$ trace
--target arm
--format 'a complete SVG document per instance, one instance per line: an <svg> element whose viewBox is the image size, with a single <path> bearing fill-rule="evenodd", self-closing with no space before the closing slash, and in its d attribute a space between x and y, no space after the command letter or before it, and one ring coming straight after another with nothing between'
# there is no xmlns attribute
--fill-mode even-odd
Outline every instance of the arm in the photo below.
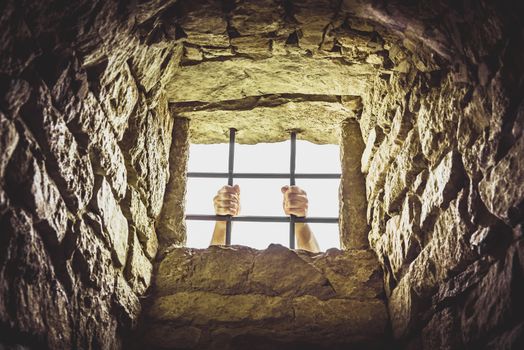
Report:
<svg viewBox="0 0 524 350"><path fill-rule="evenodd" d="M281 190L284 196L283 207L286 215L295 215L298 217L307 217L308 201L306 192L296 186L284 186ZM298 248L314 252L319 252L320 250L318 243L312 231L307 223L295 223L295 229L297 240L297 244Z"/></svg>
<svg viewBox="0 0 524 350"><path fill-rule="evenodd" d="M230 215L235 216L240 213L240 190L238 185L233 186L225 186L220 189L213 200L216 215ZM226 221L216 221L210 245L224 245L226 240Z"/></svg>

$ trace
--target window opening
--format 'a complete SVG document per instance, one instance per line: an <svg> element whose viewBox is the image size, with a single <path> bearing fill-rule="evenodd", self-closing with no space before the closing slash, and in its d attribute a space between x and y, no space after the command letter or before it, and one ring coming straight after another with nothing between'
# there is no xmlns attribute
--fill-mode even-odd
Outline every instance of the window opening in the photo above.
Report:
<svg viewBox="0 0 524 350"><path fill-rule="evenodd" d="M235 149L235 143L236 129L231 128L229 138L228 163L227 172L188 172L187 177L192 178L220 179L227 178L228 185L232 186L235 178L240 179L289 179L289 185L296 185L296 179L340 179L341 173L296 173L296 132L291 132L290 137L291 143L290 152L289 173L234 173ZM260 222L283 223L289 223L289 249L295 249L295 223L300 222L317 224L338 223L339 217L297 217L293 215L287 216L261 216L255 215L243 216L219 215L197 214L186 214L186 220L207 221L226 221L226 246L231 244L232 227L231 222Z"/></svg>

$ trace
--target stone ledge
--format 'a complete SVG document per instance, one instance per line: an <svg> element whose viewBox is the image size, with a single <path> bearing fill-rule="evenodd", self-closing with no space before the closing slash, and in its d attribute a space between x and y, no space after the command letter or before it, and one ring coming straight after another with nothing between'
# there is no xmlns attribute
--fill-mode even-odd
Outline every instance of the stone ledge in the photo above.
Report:
<svg viewBox="0 0 524 350"><path fill-rule="evenodd" d="M382 276L377 259L371 250L353 250L341 251L333 248L324 253L316 254L301 250L293 251L280 245L272 244L264 251L242 246L213 246L207 249L177 248L168 253L160 263L154 283L153 295L145 314L144 327L142 337L147 346L176 347L173 341L182 339L191 348L205 348L212 345L218 338L225 337L230 345L253 336L271 348L277 340L294 346L301 342L320 344L371 344L385 337L388 320L387 311L383 297ZM157 334L177 334L159 340Z"/></svg>

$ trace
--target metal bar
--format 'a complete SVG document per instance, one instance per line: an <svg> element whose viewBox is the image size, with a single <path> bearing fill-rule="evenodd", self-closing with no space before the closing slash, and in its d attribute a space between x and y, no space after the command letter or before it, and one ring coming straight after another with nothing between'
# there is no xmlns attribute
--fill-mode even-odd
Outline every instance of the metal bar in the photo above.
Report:
<svg viewBox="0 0 524 350"><path fill-rule="evenodd" d="M233 178L263 179L265 178L270 179L281 178L285 178L287 179L291 177L291 173L232 173ZM295 179L339 179L342 175L338 173L304 173L300 174L294 174ZM209 172L188 172L186 177L199 178L229 178L229 173Z"/></svg>
<svg viewBox="0 0 524 350"><path fill-rule="evenodd" d="M236 129L230 128L229 152L228 169L228 185L233 187L233 181L234 159L234 153L235 141ZM225 244L230 246L231 242L231 231L232 227L231 222L232 216L227 214L226 219L227 219L226 224L226 237Z"/></svg>
<svg viewBox="0 0 524 350"><path fill-rule="evenodd" d="M291 131L291 139L290 162L290 185L293 186L295 185L295 179L296 157L296 133ZM295 229L296 215L290 215L289 241L289 246L290 250L295 248Z"/></svg>
<svg viewBox="0 0 524 350"><path fill-rule="evenodd" d="M286 216L238 216L229 218L224 215L211 215L191 214L186 215L186 220L216 221L226 221L251 222L291 222L291 218ZM294 220L295 222L314 223L338 223L339 218L333 217L295 217Z"/></svg>

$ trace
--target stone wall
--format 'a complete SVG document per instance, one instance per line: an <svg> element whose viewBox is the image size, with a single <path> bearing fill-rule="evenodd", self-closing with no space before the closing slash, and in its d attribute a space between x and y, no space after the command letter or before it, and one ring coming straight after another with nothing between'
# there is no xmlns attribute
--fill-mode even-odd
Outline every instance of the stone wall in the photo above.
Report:
<svg viewBox="0 0 524 350"><path fill-rule="evenodd" d="M10 347L63 349L120 348L129 329L135 325L141 309L140 299L151 282L152 265L158 246L154 225L162 206L165 187L169 177L168 160L173 124L168 108L164 87L178 65L179 47L173 43L154 44L147 34L141 35L125 17L126 9L116 2L37 2L6 1L0 8L0 160L0 348ZM137 20L149 16L145 7L136 9Z"/></svg>
<svg viewBox="0 0 524 350"><path fill-rule="evenodd" d="M279 245L271 245L265 250L257 250L241 246L222 247L216 246L205 249L176 248L169 252L160 262L154 283L153 294L142 323L141 338L144 342L139 348L180 349L346 349L383 349L388 338L388 319L383 292L381 272L374 253L370 250L345 250L330 249L325 253L315 254L304 251L293 251Z"/></svg>
<svg viewBox="0 0 524 350"><path fill-rule="evenodd" d="M362 169L367 175L368 223L372 226L369 240L383 267L393 333L402 348L422 349L495 348L519 348L523 342L524 312L522 300L524 285L523 201L524 197L524 139L521 134L524 123L523 78L522 21L507 13L516 9L502 6L475 7L475 17L463 23L440 23L452 36L450 49L462 53L454 65L424 73L419 70L406 74L379 75L363 100L364 109L359 122L367 144L362 159Z"/></svg>

